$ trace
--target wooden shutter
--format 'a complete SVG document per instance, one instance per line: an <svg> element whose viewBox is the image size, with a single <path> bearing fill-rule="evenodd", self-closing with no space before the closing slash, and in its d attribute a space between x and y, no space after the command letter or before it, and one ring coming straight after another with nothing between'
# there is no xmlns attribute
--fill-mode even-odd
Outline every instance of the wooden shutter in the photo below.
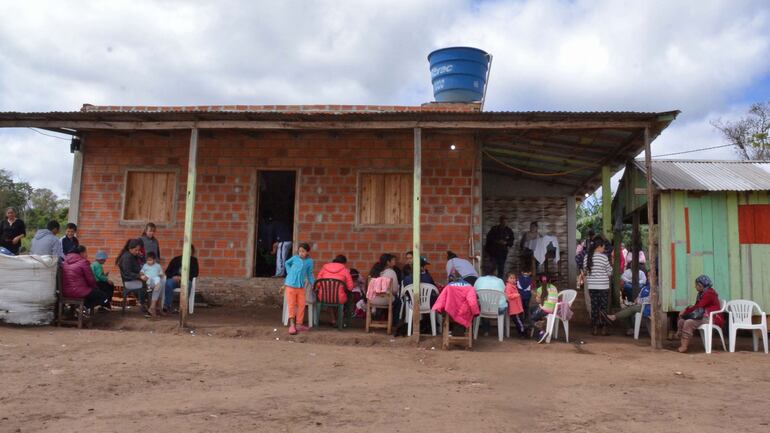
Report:
<svg viewBox="0 0 770 433"><path fill-rule="evenodd" d="M362 173L360 183L359 225L409 225L412 215L412 173Z"/></svg>
<svg viewBox="0 0 770 433"><path fill-rule="evenodd" d="M171 222L173 215L174 195L176 183L176 174L172 172L154 172L128 171L126 181L126 189L123 220L134 221Z"/></svg>

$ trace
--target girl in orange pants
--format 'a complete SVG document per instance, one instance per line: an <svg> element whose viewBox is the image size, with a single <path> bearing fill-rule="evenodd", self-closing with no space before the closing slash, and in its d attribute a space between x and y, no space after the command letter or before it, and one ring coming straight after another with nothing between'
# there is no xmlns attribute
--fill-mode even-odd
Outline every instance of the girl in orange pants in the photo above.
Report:
<svg viewBox="0 0 770 433"><path fill-rule="evenodd" d="M299 331L306 331L309 329L302 325L304 319L305 297L305 283L314 284L313 269L313 260L309 257L310 247L307 243L301 243L298 248L296 255L287 260L285 264L287 276L284 283L286 292L289 322L289 334L294 335Z"/></svg>

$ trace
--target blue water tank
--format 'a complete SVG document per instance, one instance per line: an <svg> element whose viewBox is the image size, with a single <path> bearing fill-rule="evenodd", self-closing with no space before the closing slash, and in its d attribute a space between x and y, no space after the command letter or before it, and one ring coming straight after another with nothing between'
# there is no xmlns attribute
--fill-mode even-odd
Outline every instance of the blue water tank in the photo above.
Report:
<svg viewBox="0 0 770 433"><path fill-rule="evenodd" d="M450 47L433 51L428 57L435 100L439 102L468 102L481 101L484 95L490 56L485 51L470 47Z"/></svg>

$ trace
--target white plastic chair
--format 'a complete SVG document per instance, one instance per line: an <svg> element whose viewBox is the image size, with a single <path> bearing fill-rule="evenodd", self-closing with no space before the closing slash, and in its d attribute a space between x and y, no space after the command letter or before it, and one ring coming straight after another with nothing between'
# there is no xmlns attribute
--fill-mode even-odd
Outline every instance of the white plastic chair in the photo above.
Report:
<svg viewBox="0 0 770 433"><path fill-rule="evenodd" d="M315 299L314 295L311 290L306 287L306 303L308 319L308 327L313 327L315 323ZM282 310L282 322L284 326L288 326L288 305L285 291L284 294Z"/></svg>
<svg viewBox="0 0 770 433"><path fill-rule="evenodd" d="M195 301L195 297L197 282L197 276L191 280L192 281L188 298L188 314L193 314L194 310ZM162 282L162 286L163 290L162 294L162 298L165 298L165 278ZM176 288L172 291L175 293L181 293L181 288Z"/></svg>
<svg viewBox="0 0 770 433"><path fill-rule="evenodd" d="M724 313L726 308L726 300L720 300L720 310L709 313L709 319L707 324L704 324L698 327L704 346L706 354L710 354L712 350L712 342L713 332L715 331L719 334L723 347L723 351L726 351L726 348L722 328L713 324L714 315Z"/></svg>
<svg viewBox="0 0 770 433"><path fill-rule="evenodd" d="M727 303L726 308L729 318L729 351L734 353L737 333L738 329L752 330L753 350L757 352L758 346L758 342L757 331L762 335L764 347L764 353L768 353L767 329L766 314L762 311L757 303L749 300L732 300ZM752 324L752 315L755 308L762 319L759 324Z"/></svg>
<svg viewBox="0 0 770 433"><path fill-rule="evenodd" d="M506 310L503 314L499 314L500 305L500 301L505 299L505 294L499 291L486 289L476 291L479 300L480 314L474 318L474 322L473 335L474 339L478 339L478 332L481 318L496 319L498 327L498 339L502 342L504 338L506 328L508 327L509 316Z"/></svg>
<svg viewBox="0 0 770 433"><path fill-rule="evenodd" d="M639 312L635 313L634 326L634 339L638 341L642 321L643 317L643 314L645 307L651 305L648 301L641 304L641 308Z"/></svg>
<svg viewBox="0 0 770 433"><path fill-rule="evenodd" d="M437 317L436 312L431 309L430 302L431 294L435 292L438 296L438 290L436 286L426 283L420 283L420 315L429 314L431 322L431 331L433 336L437 336ZM402 291L402 296L409 292L410 296L405 297L409 299L409 301L403 303L406 304L405 308L407 324L407 332L408 336L412 336L413 319L412 321L413 309L413 304L411 301L411 297L413 289L413 285L409 283Z"/></svg>
<svg viewBox="0 0 770 433"><path fill-rule="evenodd" d="M558 301L553 313L548 314L546 318L547 330L546 343L550 343L552 336L558 340L559 329L558 324L560 320L558 315L560 303L565 302L571 307L577 296L577 291L572 289L566 289L558 293ZM565 335L565 341L569 343L569 321L565 321L561 320Z"/></svg>

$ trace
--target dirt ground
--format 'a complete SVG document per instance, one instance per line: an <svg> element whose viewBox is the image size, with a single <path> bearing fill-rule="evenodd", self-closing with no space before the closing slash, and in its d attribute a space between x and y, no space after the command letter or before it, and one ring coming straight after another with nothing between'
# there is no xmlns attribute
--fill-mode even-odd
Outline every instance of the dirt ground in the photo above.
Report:
<svg viewBox="0 0 770 433"><path fill-rule="evenodd" d="M745 351L729 354L718 349L706 356L698 340L687 355L650 349L643 338L637 342L624 336L592 337L584 330L572 329L571 341L542 345L514 339L499 344L494 336L481 338L472 351L441 351L439 338L426 337L418 346L406 339L364 333L359 329L334 330L328 327L291 338L279 324L280 310L238 310L200 309L191 319L191 330L177 331L175 318L152 321L140 318L136 312L99 314L93 330L48 327L28 328L0 325L0 432L48 432L71 431L104 432L213 432L236 431L269 432L432 432L436 431L619 432L770 432L770 355L750 352L750 338L744 338L738 346Z"/></svg>

